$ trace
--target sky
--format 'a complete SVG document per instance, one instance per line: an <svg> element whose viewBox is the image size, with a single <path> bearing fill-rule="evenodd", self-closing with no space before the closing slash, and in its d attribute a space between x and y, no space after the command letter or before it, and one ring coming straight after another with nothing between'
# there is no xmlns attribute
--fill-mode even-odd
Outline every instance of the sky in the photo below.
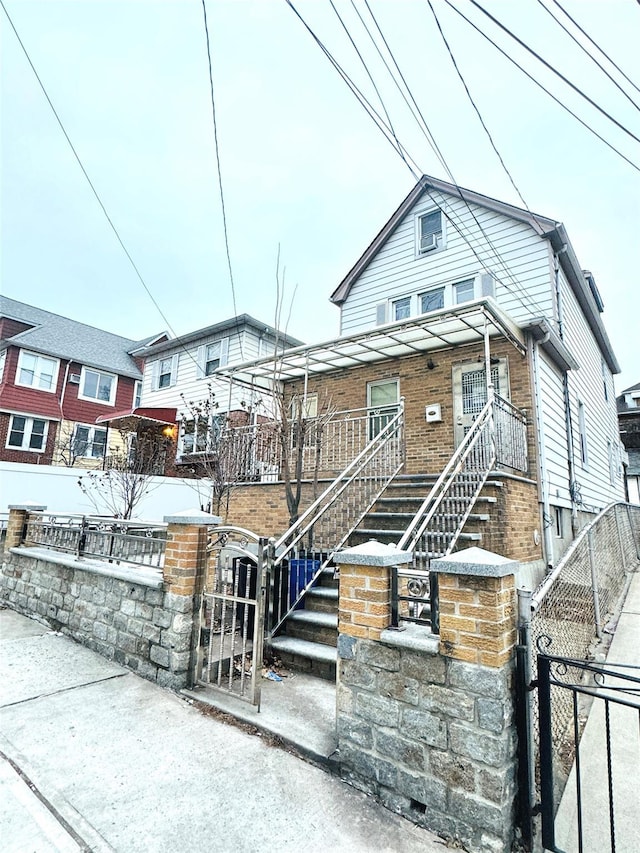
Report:
<svg viewBox="0 0 640 853"><path fill-rule="evenodd" d="M0 13L1 85L1 287L6 295L136 340L166 329L180 335L244 312L274 325L278 291L284 296L279 325L305 342L325 341L338 334L339 313L328 297L416 181L405 163L377 128L284 0L207 0L220 160L234 289L230 285L217 174L202 0L2 0L85 168L162 316L127 259L60 129L2 9ZM640 266L640 174L520 73L442 0L432 5L476 104L513 179L530 210L564 222L582 267L592 271L604 301L604 321L623 372L616 379L617 392L640 381L638 273ZM488 140L456 74L426 0L368 0L378 22L457 184L505 201L523 205ZM523 38L633 134L640 134L640 93L589 45L632 99L623 95L545 12L545 3L571 28L553 0L482 0L482 5ZM364 0L334 0L364 59L399 139L424 174L450 179L393 85L354 10L354 5L375 31ZM640 4L628 0L563 0L562 5L639 87ZM640 144L564 85L498 30L467 0L451 0L595 130L640 168ZM294 4L332 54L381 113L374 87L328 0L295 0Z"/></svg>

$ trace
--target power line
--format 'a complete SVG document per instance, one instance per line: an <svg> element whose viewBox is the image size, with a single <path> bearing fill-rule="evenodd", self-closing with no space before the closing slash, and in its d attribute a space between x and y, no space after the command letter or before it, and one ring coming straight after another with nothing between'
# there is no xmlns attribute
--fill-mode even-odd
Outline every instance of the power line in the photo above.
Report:
<svg viewBox="0 0 640 853"><path fill-rule="evenodd" d="M154 306L181 348L198 367L198 362L180 339L169 320L150 290L126 246L107 210L80 157L53 103L7 10L3 0L0 0L0 4L8 20L22 50L69 146L84 176L108 223L136 275Z"/></svg>
<svg viewBox="0 0 640 853"><path fill-rule="evenodd" d="M634 140L640 143L640 137L637 136L585 93L582 89L572 82L550 63L503 24L475 0L469 0L479 11L487 17L548 69L557 76L574 91L578 94L603 115Z"/></svg>
<svg viewBox="0 0 640 853"><path fill-rule="evenodd" d="M143 278L131 255L125 245L80 157L70 138L64 125L50 98L46 89L14 24L12 19L7 10L3 0L0 0L0 4L7 18L25 56L47 101L68 144L107 221L136 275L157 310L171 332L176 335L167 317L160 307Z"/></svg>
<svg viewBox="0 0 640 853"><path fill-rule="evenodd" d="M596 48L625 79L640 93L640 87L634 83L631 79L601 47L597 43L580 25L560 3L558 0L552 0L561 10L565 15L574 25Z"/></svg>
<svg viewBox="0 0 640 853"><path fill-rule="evenodd" d="M386 60L370 30L356 6L354 0L350 1L391 78L402 96L419 128L436 154L457 192L460 199L464 204L476 224L486 243L491 249L495 258L515 287L529 300L529 296L516 279L475 214L473 209L464 196L453 173L437 143L403 74L391 48L367 0L365 4L388 53L416 109L412 109L403 90ZM495 275L494 270L489 270L459 229L457 229L473 251L476 257L487 271ZM534 313L518 294L513 294L529 313ZM507 290L512 289L496 275L498 281L504 285ZM428 192L429 197L437 205L432 194ZM452 212L447 216L452 222Z"/></svg>
<svg viewBox="0 0 640 853"><path fill-rule="evenodd" d="M452 51L448 41L445 35L431 0L427 0L438 29L456 72L487 136L489 141L513 187L524 206L531 215L531 211L524 198L499 151L474 99L473 98Z"/></svg>
<svg viewBox="0 0 640 853"><path fill-rule="evenodd" d="M210 42L205 0L201 0L202 5L208 64L214 140L217 173L225 246L234 315L238 316L236 301L235 287L230 252L225 201L223 187L217 126ZM241 359L244 359L242 338L239 333L239 326L237 326Z"/></svg>
<svg viewBox="0 0 640 853"><path fill-rule="evenodd" d="M294 13L357 98L361 105L367 112L374 122L399 154L399 150L390 139L389 130L381 117L362 93L349 77L295 7L290 0L284 0ZM484 270L489 273L508 290L512 292L515 297L533 317L536 313L527 305L519 294L514 292L487 264L480 256L468 237L463 233L463 227L456 222L452 211L447 212L436 200L429 188L425 186L425 191L433 203L447 218L462 239L469 247ZM445 160L445 167L451 177L460 198L466 206L486 241L492 248L496 261L501 265L517 290L521 290L527 296L515 278L510 272L500 254L483 228L446 165ZM416 180L420 180L416 171L403 156L402 158ZM413 158L410 158L414 165L419 169ZM400 148L406 152L405 148L400 143Z"/></svg>
<svg viewBox="0 0 640 853"><path fill-rule="evenodd" d="M593 56L574 34L563 24L550 8L546 6L543 0L536 0L539 4L552 18L562 29L598 67L618 89L630 102L636 109L640 110L639 106L609 72L598 60L595 56Z"/></svg>
<svg viewBox="0 0 640 853"><path fill-rule="evenodd" d="M581 118L541 83L530 73L526 70L477 25L472 21L449 0L443 1L451 8L506 58L537 86L541 89L584 127L634 169L640 173L640 167L625 155Z"/></svg>

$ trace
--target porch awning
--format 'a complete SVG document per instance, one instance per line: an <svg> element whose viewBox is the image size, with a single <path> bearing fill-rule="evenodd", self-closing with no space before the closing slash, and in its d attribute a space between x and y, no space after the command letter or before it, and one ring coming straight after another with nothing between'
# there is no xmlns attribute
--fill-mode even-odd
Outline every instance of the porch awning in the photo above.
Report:
<svg viewBox="0 0 640 853"><path fill-rule="evenodd" d="M97 418L96 423L101 424L105 423L112 427L119 429L134 429L142 422L164 426L175 426L177 414L177 409L173 408L150 408L144 407L121 411Z"/></svg>
<svg viewBox="0 0 640 853"><path fill-rule="evenodd" d="M216 375L228 376L236 381L266 388L274 379L284 381L301 378L305 376L352 368L389 359L436 351L483 341L485 336L506 338L524 355L526 351L522 330L499 309L493 300L485 298L411 319L385 324L363 332L322 343L298 347L284 351L275 358L269 357L237 365L228 365L216 371Z"/></svg>

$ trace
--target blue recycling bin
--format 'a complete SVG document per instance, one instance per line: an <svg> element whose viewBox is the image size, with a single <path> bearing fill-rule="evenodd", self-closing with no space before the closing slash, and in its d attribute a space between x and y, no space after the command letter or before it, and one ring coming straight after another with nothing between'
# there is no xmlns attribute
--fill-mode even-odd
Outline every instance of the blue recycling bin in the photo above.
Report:
<svg viewBox="0 0 640 853"><path fill-rule="evenodd" d="M289 564L289 606L292 606L301 590L305 588L312 579L315 573L320 568L320 561L308 559L292 559ZM303 600L296 605L296 609L300 609L304 606Z"/></svg>

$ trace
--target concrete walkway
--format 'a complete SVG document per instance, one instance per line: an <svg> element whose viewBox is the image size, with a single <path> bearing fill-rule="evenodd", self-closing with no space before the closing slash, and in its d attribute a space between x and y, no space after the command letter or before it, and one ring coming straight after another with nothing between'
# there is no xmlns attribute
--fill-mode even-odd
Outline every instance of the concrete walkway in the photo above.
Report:
<svg viewBox="0 0 640 853"><path fill-rule="evenodd" d="M443 853L443 841L402 819L315 766L242 731L203 714L185 700L146 681L48 629L9 610L0 610L0 845L4 853L47 853L51 851L120 851L124 853L205 850L223 853L286 851L327 851L415 853Z"/></svg>
<svg viewBox="0 0 640 853"><path fill-rule="evenodd" d="M635 708L610 704L612 772L616 850L628 853L640 850L640 831L637 826L640 802L640 686L636 684L635 697L627 694L618 697L636 704ZM611 850L610 834L608 783L605 719L605 701L595 699L580 743L582 812L583 824L583 853L606 853ZM640 678L640 573L635 573L619 619L604 667L615 665L615 670ZM558 810L556 820L556 846L566 853L575 853L579 850L578 837L578 816L576 792L576 768L574 764ZM635 685L608 678L600 692L605 696L609 688L624 684L626 690Z"/></svg>

